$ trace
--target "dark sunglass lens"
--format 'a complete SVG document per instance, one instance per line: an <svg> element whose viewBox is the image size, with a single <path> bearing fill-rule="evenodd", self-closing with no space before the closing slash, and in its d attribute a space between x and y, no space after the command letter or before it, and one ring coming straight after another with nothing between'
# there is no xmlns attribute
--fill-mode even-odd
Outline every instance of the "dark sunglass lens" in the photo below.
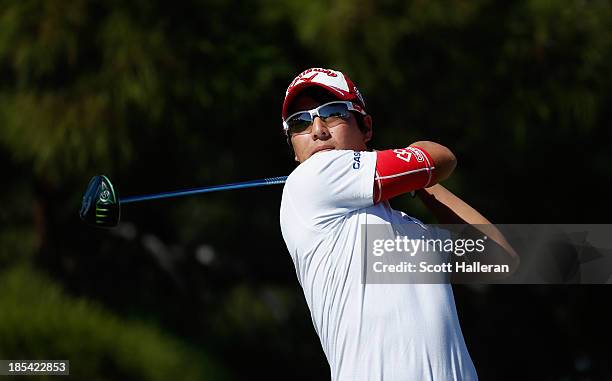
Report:
<svg viewBox="0 0 612 381"><path fill-rule="evenodd" d="M333 117L348 118L349 114L348 108L346 104L338 103L340 104L331 104L326 106L319 110L319 113L323 119L324 118Z"/></svg>
<svg viewBox="0 0 612 381"><path fill-rule="evenodd" d="M305 112L292 116L287 122L289 129L289 133L298 133L302 132L307 129L312 122L312 120L309 113Z"/></svg>

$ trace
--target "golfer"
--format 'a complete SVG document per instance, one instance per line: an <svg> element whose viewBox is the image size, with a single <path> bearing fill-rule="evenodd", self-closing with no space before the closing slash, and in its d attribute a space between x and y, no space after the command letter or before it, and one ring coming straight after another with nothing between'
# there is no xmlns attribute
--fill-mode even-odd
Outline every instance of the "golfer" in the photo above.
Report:
<svg viewBox="0 0 612 381"><path fill-rule="evenodd" d="M381 151L369 151L367 145L373 134L373 122L360 92L347 76L336 70L313 68L300 73L287 88L282 110L283 126L299 165L290 175L284 187L280 215L281 230L310 310L313 323L330 366L331 380L377 380L477 380L477 374L462 335L450 284L370 284L362 281L360 237L360 226L370 224L414 224L426 232L427 227L415 219L391 208L386 200L414 191L441 223L491 224L486 218L438 183L451 175L456 165L456 158L449 149L434 142L422 141ZM492 238L508 249L509 256L515 255L500 235Z"/></svg>

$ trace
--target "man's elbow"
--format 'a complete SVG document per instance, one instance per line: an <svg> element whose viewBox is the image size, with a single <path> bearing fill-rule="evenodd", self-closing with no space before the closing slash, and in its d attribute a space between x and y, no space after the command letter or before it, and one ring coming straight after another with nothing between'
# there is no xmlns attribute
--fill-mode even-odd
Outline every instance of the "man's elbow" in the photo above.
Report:
<svg viewBox="0 0 612 381"><path fill-rule="evenodd" d="M430 184L433 185L447 179L452 173L457 165L457 161L456 157L450 149L440 144L429 141L420 141L412 144L412 146L416 146L423 149L431 156L435 170L433 171L434 175Z"/></svg>
<svg viewBox="0 0 612 381"><path fill-rule="evenodd" d="M452 174L455 169L457 165L457 160L455 155L447 147L441 146L443 148L441 153L434 161L435 168L434 173L436 174L435 178L436 184L448 178Z"/></svg>

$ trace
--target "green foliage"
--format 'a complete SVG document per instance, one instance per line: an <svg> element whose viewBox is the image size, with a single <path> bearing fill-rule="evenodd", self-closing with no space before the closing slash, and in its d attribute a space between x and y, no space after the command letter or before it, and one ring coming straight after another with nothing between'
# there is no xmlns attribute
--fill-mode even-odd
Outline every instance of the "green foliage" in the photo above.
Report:
<svg viewBox="0 0 612 381"><path fill-rule="evenodd" d="M0 273L0 357L4 359L66 359L70 361L71 378L85 380L105 380L118 379L141 380L166 380L176 378L187 380L216 380L222 378L222 374L212 360L202 352L194 350L178 340L160 332L157 327L116 317L97 305L82 299L76 299L66 296L58 286L38 273L26 267L16 267Z"/></svg>
<svg viewBox="0 0 612 381"><path fill-rule="evenodd" d="M95 40L96 31L92 22L91 4L83 1L72 2L50 1L28 1L8 3L0 16L3 27L3 37L0 41L0 64L4 71L11 74L0 90L0 123L4 126L0 131L0 144L10 148L11 156L16 162L29 164L37 176L56 184L70 176L82 173L95 163L106 162L119 153L125 159L129 151L122 141L122 122L116 108L124 104L115 102L112 89L107 87L109 72L113 69L107 65L102 65L106 70L97 70L101 61L90 59L100 44ZM131 86L123 83L118 93L126 93Z"/></svg>
<svg viewBox="0 0 612 381"><path fill-rule="evenodd" d="M606 1L563 1L534 0L515 2L474 1L408 1L362 1L358 3L338 0L332 2L312 1L305 7L300 1L290 1L286 7L278 2L277 18L289 21L316 64L335 66L348 72L360 85L374 119L374 139L375 149L425 139L436 140L448 145L459 157L459 166L453 177L454 188L490 206L497 215L512 218L514 212L501 206L494 200L509 182L514 187L509 193L519 192L519 181L523 183L527 157L541 164L548 179L542 182L552 187L565 185L560 182L562 171L547 161L557 156L562 148L571 144L591 148L584 153L583 161L599 165L606 149L600 144L590 144L606 134L611 98L612 70L609 64L612 60L612 5ZM507 183L487 186L481 175L503 173ZM609 173L590 167L584 177L610 181ZM559 215L558 209L550 206L536 215ZM474 152L489 159L474 168ZM401 208L414 211L407 200L401 200ZM542 178L526 182L539 184Z"/></svg>
<svg viewBox="0 0 612 381"><path fill-rule="evenodd" d="M347 72L361 89L374 120L374 149L384 149L426 139L445 143L458 157L458 169L444 184L495 222L594 222L608 198L604 184L611 181L608 128L612 98L612 4L603 0L441 1L344 0L164 1L17 0L0 2L0 167L2 178L0 218L0 267L38 263L85 297L103 301L114 310L150 318L168 331L188 335L202 348L213 339L232 367L236 352L249 359L240 376L269 375L271 367L299 368L306 360L321 367L304 372L301 379L319 379L329 376L277 224L280 188L225 192L186 199L125 206L122 219L133 224L132 234L90 230L79 223L77 213L83 190L92 174L108 174L122 196L288 174L295 166L280 127L280 108L286 87L296 73L311 66L334 67ZM121 379L173 377L182 360L169 345L187 350L184 359L204 358L152 328L120 319L85 301L70 299L38 274L22 268L5 272L0 280L0 348L16 355L74 355L74 372L92 370L88 376ZM414 199L394 199L393 206L432 223L431 214ZM152 235L167 249L152 254L142 241ZM209 263L197 262L197 247L208 247L215 256ZM587 183L590 203L567 198ZM164 369L152 375L144 367L150 361ZM563 155L580 156L568 164ZM103 374L102 363L113 369Z"/></svg>
<svg viewBox="0 0 612 381"><path fill-rule="evenodd" d="M214 318L215 329L221 333L228 335L233 332L238 332L243 340L257 336L258 331L270 331L283 320L287 305L291 303L290 294L285 290L278 288L270 287L260 290L255 290L245 285L237 285L230 292L225 299L225 303L220 309L220 313Z"/></svg>
<svg viewBox="0 0 612 381"><path fill-rule="evenodd" d="M27 182L20 181L8 182L0 188L0 199L10 201L3 204L0 210L0 250L0 269L18 263L27 263L33 259L40 243L39 239L34 228L33 215L38 206L32 202L32 190ZM3 174L8 178L13 177L14 173L7 171Z"/></svg>

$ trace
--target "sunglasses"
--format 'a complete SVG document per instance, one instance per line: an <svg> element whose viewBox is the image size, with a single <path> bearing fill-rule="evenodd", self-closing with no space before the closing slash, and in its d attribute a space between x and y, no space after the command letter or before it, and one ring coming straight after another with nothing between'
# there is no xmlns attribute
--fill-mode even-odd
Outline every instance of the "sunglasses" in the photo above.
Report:
<svg viewBox="0 0 612 381"><path fill-rule="evenodd" d="M318 116L327 123L328 127L333 127L341 122L349 119L350 115L350 111L356 111L364 115L367 115L362 109L358 109L349 101L332 101L319 106L313 109L296 112L288 117L282 122L286 133L290 136L297 134L308 133L310 128L314 122L314 118Z"/></svg>

